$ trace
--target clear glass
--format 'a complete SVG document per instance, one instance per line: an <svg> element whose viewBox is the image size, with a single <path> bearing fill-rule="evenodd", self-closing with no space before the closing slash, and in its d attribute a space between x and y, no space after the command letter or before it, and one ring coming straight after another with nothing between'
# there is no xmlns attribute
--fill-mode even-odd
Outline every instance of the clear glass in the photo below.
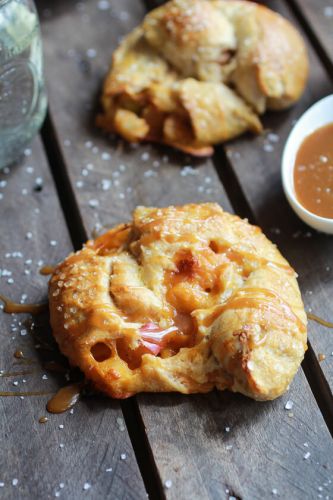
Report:
<svg viewBox="0 0 333 500"><path fill-rule="evenodd" d="M40 30L38 17L33 0L0 0L0 168L12 163L29 143L39 130L45 117L47 102L43 72L43 62Z"/></svg>

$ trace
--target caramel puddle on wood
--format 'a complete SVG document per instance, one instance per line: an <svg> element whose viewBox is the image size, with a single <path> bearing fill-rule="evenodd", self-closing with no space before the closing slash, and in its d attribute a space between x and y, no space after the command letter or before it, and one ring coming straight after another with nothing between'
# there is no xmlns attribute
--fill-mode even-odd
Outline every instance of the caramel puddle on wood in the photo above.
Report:
<svg viewBox="0 0 333 500"><path fill-rule="evenodd" d="M68 410L74 406L78 402L82 388L83 387L82 383L75 383L62 388L49 400L46 407L48 412L53 413L62 413Z"/></svg>
<svg viewBox="0 0 333 500"><path fill-rule="evenodd" d="M47 265L40 268L39 272L40 274L45 276L53 274L53 273L55 270L56 266Z"/></svg>
<svg viewBox="0 0 333 500"><path fill-rule="evenodd" d="M48 303L40 304L24 304L16 303L4 296L0 294L0 300L4 303L4 307L3 311L10 314L15 313L28 313L33 315L37 315L47 310L48 306Z"/></svg>
<svg viewBox="0 0 333 500"><path fill-rule="evenodd" d="M308 319L318 323L319 324L323 326L328 328L333 329L333 323L331 322L329 322L311 313L307 313L307 315Z"/></svg>
<svg viewBox="0 0 333 500"><path fill-rule="evenodd" d="M29 359L25 358L23 351L18 349L18 350L15 351L13 355L14 357L15 358L19 360L19 362L13 364L19 365L24 364L29 365L33 364L37 364L37 361L32 359Z"/></svg>

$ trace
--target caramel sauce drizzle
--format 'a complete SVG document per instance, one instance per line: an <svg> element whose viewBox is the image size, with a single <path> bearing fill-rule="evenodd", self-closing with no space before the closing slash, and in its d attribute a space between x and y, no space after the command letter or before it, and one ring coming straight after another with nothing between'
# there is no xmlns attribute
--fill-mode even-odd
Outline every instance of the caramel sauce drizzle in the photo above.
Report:
<svg viewBox="0 0 333 500"><path fill-rule="evenodd" d="M82 383L76 383L64 387L59 390L48 402L46 407L48 412L57 414L62 413L68 410L74 406L78 402L83 385Z"/></svg>
<svg viewBox="0 0 333 500"><path fill-rule="evenodd" d="M22 304L14 302L3 295L0 294L0 300L4 303L4 307L3 311L8 314L17 313L26 313L34 315L37 315L47 310L48 306L48 303L40 304Z"/></svg>
<svg viewBox="0 0 333 500"><path fill-rule="evenodd" d="M308 319L313 321L323 326L328 328L333 329L333 322L330 322L323 319L311 313L307 313L307 315Z"/></svg>
<svg viewBox="0 0 333 500"><path fill-rule="evenodd" d="M210 326L225 310L233 309L254 308L261 311L271 311L280 316L285 317L297 323L298 326L301 331L305 331L306 327L304 324L292 310L289 305L284 302L280 296L271 290L260 288L245 288L247 289L240 290L224 304L217 306L215 310L206 318L205 323L206 326Z"/></svg>
<svg viewBox="0 0 333 500"><path fill-rule="evenodd" d="M56 266L47 265L40 268L39 273L42 275L49 275L53 274L56 268Z"/></svg>

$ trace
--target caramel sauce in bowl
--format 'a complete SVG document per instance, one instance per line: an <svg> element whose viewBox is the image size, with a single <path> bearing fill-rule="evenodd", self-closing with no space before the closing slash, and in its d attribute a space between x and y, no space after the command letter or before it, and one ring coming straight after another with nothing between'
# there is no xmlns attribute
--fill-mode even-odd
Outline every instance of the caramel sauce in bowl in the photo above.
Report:
<svg viewBox="0 0 333 500"><path fill-rule="evenodd" d="M333 166L333 94L319 101L307 110L296 123L290 134L285 146L282 159L282 183L288 202L297 215L307 224L313 228L329 234L333 234L333 198L332 187L333 171L328 167Z"/></svg>

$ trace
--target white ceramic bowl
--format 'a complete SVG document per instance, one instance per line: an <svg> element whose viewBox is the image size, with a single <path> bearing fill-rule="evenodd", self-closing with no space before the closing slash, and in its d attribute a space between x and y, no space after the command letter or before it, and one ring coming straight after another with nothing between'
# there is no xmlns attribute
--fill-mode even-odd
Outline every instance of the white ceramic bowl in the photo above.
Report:
<svg viewBox="0 0 333 500"><path fill-rule="evenodd" d="M282 158L282 182L284 191L289 203L297 215L307 224L313 228L326 233L333 234L333 219L318 216L304 208L297 199L294 186L294 167L297 152L303 141L307 136L319 128L333 122L333 95L329 95L316 103L305 112L296 123L288 137L284 150Z"/></svg>

